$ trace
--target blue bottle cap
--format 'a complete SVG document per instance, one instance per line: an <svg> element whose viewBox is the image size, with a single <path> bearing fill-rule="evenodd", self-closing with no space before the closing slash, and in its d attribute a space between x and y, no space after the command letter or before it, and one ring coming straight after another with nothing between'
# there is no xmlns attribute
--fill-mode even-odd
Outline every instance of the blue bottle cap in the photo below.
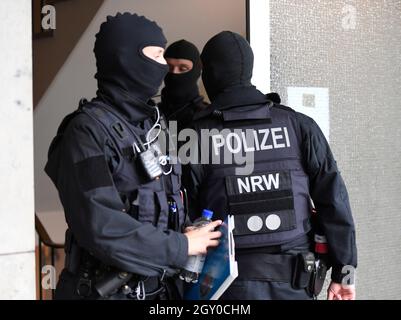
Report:
<svg viewBox="0 0 401 320"><path fill-rule="evenodd" d="M204 209L202 213L202 217L203 217L209 220L212 219L213 215L213 211L207 210L209 209Z"/></svg>

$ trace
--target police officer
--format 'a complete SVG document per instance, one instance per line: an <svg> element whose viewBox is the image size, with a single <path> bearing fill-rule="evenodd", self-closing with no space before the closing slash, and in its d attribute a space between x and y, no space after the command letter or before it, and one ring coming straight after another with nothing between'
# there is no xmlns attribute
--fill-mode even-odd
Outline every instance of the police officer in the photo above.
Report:
<svg viewBox="0 0 401 320"><path fill-rule="evenodd" d="M203 69L202 79L212 104L195 117L194 129L199 133L210 128L209 143L198 143L201 153L209 152L208 158L217 157L217 161L206 164L192 163L185 175L185 183L191 197L191 218L196 218L205 204L215 212L215 218L224 219L227 214L233 214L235 222L234 235L239 272L239 276L223 295L221 299L310 299L314 296L313 287L315 269L315 257L312 252L311 225L311 197L316 207L319 222L325 233L329 249L329 262L332 267L329 299L354 299L355 290L353 285L345 286L341 284L347 273L342 272L344 266L356 267L357 257L354 226L347 191L327 142L317 124L310 118L287 107L270 101L251 84L253 65L253 53L247 41L236 33L225 31L218 34L208 41L201 54ZM237 170L246 167L239 156L252 156L252 169L247 172ZM224 161L227 154L231 157L229 161Z"/></svg>
<svg viewBox="0 0 401 320"><path fill-rule="evenodd" d="M177 121L178 134L183 129L190 127L195 113L207 107L203 98L199 93L198 83L201 73L200 53L196 46L190 42L183 39L171 44L166 50L164 56L169 66L169 71L164 80L165 86L162 91L161 102L160 107L168 121Z"/></svg>
<svg viewBox="0 0 401 320"><path fill-rule="evenodd" d="M168 70L163 54L166 40L161 29L154 23L142 16L128 13L119 13L102 24L96 38L94 52L96 57L98 90L97 95L92 101L81 103L80 108L64 119L50 147L46 171L58 189L68 225L65 248L66 254L66 265L60 277L56 291L56 299L164 299L179 298L179 289L174 283L175 272L185 265L188 255L203 253L207 247L217 245L220 232L211 232L219 223L183 234L181 230L185 217L180 191L181 166L169 160L168 154L163 153L158 137L161 133L158 109L150 99L157 91Z"/></svg>

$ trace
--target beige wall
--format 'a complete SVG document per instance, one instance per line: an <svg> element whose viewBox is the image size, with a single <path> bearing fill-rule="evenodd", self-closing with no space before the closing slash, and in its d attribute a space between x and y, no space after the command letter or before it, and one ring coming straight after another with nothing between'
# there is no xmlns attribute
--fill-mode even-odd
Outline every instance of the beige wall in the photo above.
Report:
<svg viewBox="0 0 401 320"><path fill-rule="evenodd" d="M0 205L0 299L35 299L34 212L33 163L32 96L32 66L31 33L31 1L1 0L0 5L0 42L2 46L0 52L0 86L1 90L0 113L0 192L1 196Z"/></svg>
<svg viewBox="0 0 401 320"><path fill-rule="evenodd" d="M57 73L60 69L82 35L104 0L86 0L84 1L62 1L55 4L56 12L56 29L51 37L35 39L33 41L33 69L34 107L38 103L40 99L45 92Z"/></svg>
<svg viewBox="0 0 401 320"><path fill-rule="evenodd" d="M356 226L356 238L358 250L357 295L358 299L400 299L401 289L401 214L400 194L401 190L401 107L401 63L400 59L401 45L401 3L397 0L312 1L308 0L270 0L271 42L271 89L281 93L284 102L297 109L301 106L291 104L293 94L287 89L301 86L303 92L313 89L317 94L315 109L324 111L318 88L326 88L329 95L325 98L329 106L330 142L343 177L347 185ZM355 12L355 23L350 19Z"/></svg>

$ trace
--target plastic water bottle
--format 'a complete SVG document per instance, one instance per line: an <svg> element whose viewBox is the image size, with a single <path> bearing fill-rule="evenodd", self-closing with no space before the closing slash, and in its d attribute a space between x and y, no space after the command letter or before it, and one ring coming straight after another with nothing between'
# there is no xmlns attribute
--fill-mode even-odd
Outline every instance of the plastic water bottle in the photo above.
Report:
<svg viewBox="0 0 401 320"><path fill-rule="evenodd" d="M189 283L195 283L198 281L199 275L202 271L206 256L205 254L198 254L200 255L189 256L188 260L184 268L179 275L180 279L185 281ZM194 221L192 226L196 228L200 228L212 222L213 212L209 210L204 209L201 217Z"/></svg>

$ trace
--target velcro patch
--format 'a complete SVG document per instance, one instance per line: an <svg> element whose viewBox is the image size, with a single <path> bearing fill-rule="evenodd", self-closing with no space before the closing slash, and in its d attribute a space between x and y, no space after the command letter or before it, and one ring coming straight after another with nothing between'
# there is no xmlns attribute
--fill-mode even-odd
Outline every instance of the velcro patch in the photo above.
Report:
<svg viewBox="0 0 401 320"><path fill-rule="evenodd" d="M273 172L262 172L247 176L230 176L226 177L226 186L228 197L230 198L230 202L247 201L258 198L267 199L269 194L275 197L280 197L292 195L292 190L291 175L289 171L275 171Z"/></svg>
<svg viewBox="0 0 401 320"><path fill-rule="evenodd" d="M296 221L294 212L291 210L287 210L281 211L267 213L253 214L243 214L234 216L235 224L234 235L238 236L243 235L261 234L279 232L284 231L288 231L296 228Z"/></svg>
<svg viewBox="0 0 401 320"><path fill-rule="evenodd" d="M113 183L105 157L103 155L91 157L74 164L77 171L79 181L83 191L86 191L102 187L109 186L113 185Z"/></svg>

